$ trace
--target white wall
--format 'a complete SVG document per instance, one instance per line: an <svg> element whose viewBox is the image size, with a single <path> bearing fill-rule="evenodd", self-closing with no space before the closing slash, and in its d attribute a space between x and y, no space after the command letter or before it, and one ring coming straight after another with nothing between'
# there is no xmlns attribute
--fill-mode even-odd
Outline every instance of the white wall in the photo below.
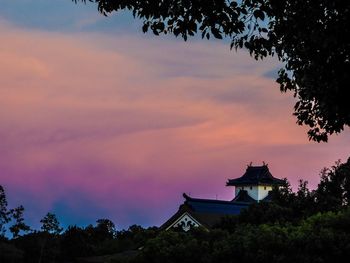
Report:
<svg viewBox="0 0 350 263"><path fill-rule="evenodd" d="M268 192L272 190L272 186L269 186L260 185L256 186L240 186L235 188L235 196L237 196L238 192L241 190L245 190L247 191L249 196L258 201L259 201L265 198L268 194Z"/></svg>

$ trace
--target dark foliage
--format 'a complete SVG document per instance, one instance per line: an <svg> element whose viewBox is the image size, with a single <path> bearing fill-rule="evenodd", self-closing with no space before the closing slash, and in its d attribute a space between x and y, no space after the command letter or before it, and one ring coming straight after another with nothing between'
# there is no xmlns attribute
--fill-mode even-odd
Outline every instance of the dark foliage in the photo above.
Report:
<svg viewBox="0 0 350 263"><path fill-rule="evenodd" d="M324 168L321 174L321 180L315 193L315 197L317 202L317 209L320 211L336 211L350 204L350 157L346 163L341 164L339 160L335 165L330 168Z"/></svg>
<svg viewBox="0 0 350 263"><path fill-rule="evenodd" d="M58 220L55 214L48 212L45 217L40 220L40 223L42 223L41 229L43 232L55 235L57 235L61 233L63 229L60 225Z"/></svg>
<svg viewBox="0 0 350 263"><path fill-rule="evenodd" d="M90 244L89 234L82 228L75 226L69 226L67 230L63 233L61 241L62 257L66 259L72 259L80 257L89 256L93 255L93 253L94 249L92 244Z"/></svg>
<svg viewBox="0 0 350 263"><path fill-rule="evenodd" d="M54 262L59 260L60 256L60 242L59 244L60 237L57 235L50 234L46 232L39 232L35 231L35 232L22 236L12 240L11 244L15 246L18 249L22 251L23 255L22 260L16 262L34 263L47 262Z"/></svg>
<svg viewBox="0 0 350 263"><path fill-rule="evenodd" d="M30 227L24 223L23 212L24 214L24 207L21 205L18 207L10 209L8 206L6 195L4 188L0 184L0 241L2 240L6 240L6 236L5 235L8 229L12 234L14 238L18 237L21 232L26 232L30 231Z"/></svg>
<svg viewBox="0 0 350 263"><path fill-rule="evenodd" d="M0 185L0 239L4 237L5 231L6 233L5 225L10 221L9 216L8 208L7 207L8 205L4 188Z"/></svg>
<svg viewBox="0 0 350 263"><path fill-rule="evenodd" d="M18 207L10 210L10 215L12 215L13 220L11 221L14 221L12 225L9 228L9 229L13 236L13 238L17 238L22 230L22 232L26 232L30 231L30 227L24 222L23 214L24 212L24 208L22 205Z"/></svg>
<svg viewBox="0 0 350 263"><path fill-rule="evenodd" d="M149 240L142 251L132 262L139 263L148 262L152 263L199 262L226 262L239 263L284 262L288 263L301 262L342 262L342 258L347 258L350 254L350 227L349 223L350 217L350 210L348 209L342 212L329 212L322 214L317 214L301 221L297 226L287 224L283 225L275 224L246 225L242 224L232 233L220 229L208 231L197 229L189 233L181 233L170 231L161 233L157 238Z"/></svg>
<svg viewBox="0 0 350 263"><path fill-rule="evenodd" d="M208 38L227 39L231 40L231 48L246 48L255 59L261 59L268 56L277 56L279 60L283 62L284 67L280 69L277 81L280 85L281 92L291 91L297 100L294 109L298 124L310 126L308 134L310 139L318 141L327 141L328 135L341 132L345 126L350 126L350 107L347 101L350 65L350 44L348 36L350 32L350 2L341 0L317 0L313 1L297 0L246 0L240 1L218 0L163 0L159 1L121 0L87 0L98 4L98 10L105 15L122 10L130 10L136 18L143 20L143 32L151 31L154 35L165 34L171 34L181 37L185 40L196 34L200 34L202 38ZM75 2L86 2L86 0L71 0Z"/></svg>

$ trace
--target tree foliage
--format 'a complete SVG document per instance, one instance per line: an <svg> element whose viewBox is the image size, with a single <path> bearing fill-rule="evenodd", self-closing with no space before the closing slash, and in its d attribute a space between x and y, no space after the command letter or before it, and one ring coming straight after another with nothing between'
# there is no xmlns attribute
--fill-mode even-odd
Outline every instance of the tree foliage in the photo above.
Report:
<svg viewBox="0 0 350 263"><path fill-rule="evenodd" d="M5 226L10 220L7 206L8 206L7 200L4 188L0 184L0 237L3 237L6 231Z"/></svg>
<svg viewBox="0 0 350 263"><path fill-rule="evenodd" d="M337 161L335 165L330 168L324 168L321 173L321 179L318 187L315 192L315 197L318 204L318 210L323 211L336 211L342 208L350 205L350 158L344 163L339 162L341 161Z"/></svg>
<svg viewBox="0 0 350 263"><path fill-rule="evenodd" d="M40 220L40 223L42 223L41 230L44 232L49 233L55 235L57 235L61 233L63 229L64 228L60 227L60 224L55 214L48 212L45 217Z"/></svg>
<svg viewBox="0 0 350 263"><path fill-rule="evenodd" d="M13 223L10 227L9 229L13 236L13 238L17 238L18 237L20 232L26 232L30 231L30 227L24 222L23 214L24 212L24 208L22 205L10 211L14 222Z"/></svg>
<svg viewBox="0 0 350 263"><path fill-rule="evenodd" d="M109 239L113 238L116 234L116 230L115 225L111 220L107 219L103 218L105 219L99 219L95 222L97 223L96 229L97 233L101 236L101 238Z"/></svg>
<svg viewBox="0 0 350 263"><path fill-rule="evenodd" d="M30 227L24 223L23 212L24 214L24 207L21 205L18 207L12 209L8 208L8 204L6 196L5 190L1 184L0 186L0 238L4 238L7 231L8 230L10 230L14 238L18 237L20 232L26 232L30 231ZM9 229L7 229L9 225L10 225Z"/></svg>
<svg viewBox="0 0 350 263"><path fill-rule="evenodd" d="M350 42L347 36L350 32L350 2L341 0L317 0L313 1L299 0L244 0L240 1L224 0L162 0L158 1L148 0L87 0L98 4L98 10L105 15L122 10L130 10L136 18L143 20L143 32L151 31L154 35L165 34L171 34L182 37L185 41L191 36L199 34L204 38L230 39L232 48L246 48L255 59L260 59L270 56L277 56L284 66L279 71L278 81L282 92L291 91L297 100L293 110L298 124L309 126L308 135L310 139L318 141L327 141L328 135L341 132L345 127L350 125L350 107L347 101L350 65ZM71 0L75 2L86 2L86 0Z"/></svg>
<svg viewBox="0 0 350 263"><path fill-rule="evenodd" d="M349 244L350 240L350 229L349 225L350 215L350 209L340 212L329 212L321 214L316 214L303 220L296 225L286 224L258 224L260 225L240 224L231 234L223 229L217 229L210 231L195 229L186 233L182 233L171 231L161 233L155 238L149 240L139 255L130 262L137 263L150 263L201 262L205 263L216 262L241 263L278 263L283 262L287 263L302 262L310 263L341 262L343 258L350 256Z"/></svg>

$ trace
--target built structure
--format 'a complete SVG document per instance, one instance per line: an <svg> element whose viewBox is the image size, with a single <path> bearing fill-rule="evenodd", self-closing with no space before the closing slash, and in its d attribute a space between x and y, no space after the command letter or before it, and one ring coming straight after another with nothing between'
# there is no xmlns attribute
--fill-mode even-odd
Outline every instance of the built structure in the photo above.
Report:
<svg viewBox="0 0 350 263"><path fill-rule="evenodd" d="M205 228L209 229L219 223L223 217L230 215L238 215L242 209L246 208L253 203L264 201L269 201L271 197L270 194L273 187L282 185L285 181L273 177L266 164L259 166L248 165L245 173L241 177L234 179L229 179L226 184L226 186L235 186L234 198L230 201L193 198L185 194L182 194L185 200L174 215L162 225L163 229L168 230L172 228L179 228L184 231L188 231L193 227L201 226Z"/></svg>

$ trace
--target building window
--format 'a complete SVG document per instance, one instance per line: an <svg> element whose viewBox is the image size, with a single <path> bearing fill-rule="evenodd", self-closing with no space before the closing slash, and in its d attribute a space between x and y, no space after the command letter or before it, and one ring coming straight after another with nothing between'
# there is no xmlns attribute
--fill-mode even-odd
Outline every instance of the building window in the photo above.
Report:
<svg viewBox="0 0 350 263"><path fill-rule="evenodd" d="M244 187L242 187L242 190L244 190Z"/></svg>
<svg viewBox="0 0 350 263"><path fill-rule="evenodd" d="M264 190L266 190L266 186L265 185Z"/></svg>
<svg viewBox="0 0 350 263"><path fill-rule="evenodd" d="M250 186L250 190L252 190L252 186Z"/></svg>

